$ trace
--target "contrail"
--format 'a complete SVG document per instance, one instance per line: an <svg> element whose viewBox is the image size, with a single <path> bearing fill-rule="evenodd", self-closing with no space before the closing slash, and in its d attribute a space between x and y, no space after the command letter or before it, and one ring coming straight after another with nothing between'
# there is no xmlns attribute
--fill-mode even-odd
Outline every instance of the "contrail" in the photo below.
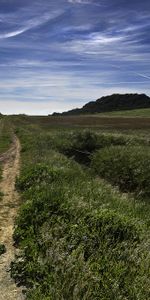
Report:
<svg viewBox="0 0 150 300"><path fill-rule="evenodd" d="M112 63L111 66L113 66L113 67L122 71L124 71L129 73L134 74L140 77L145 78L150 80L150 76L140 73L138 73L134 71L128 70L124 70L122 67L113 65Z"/></svg>
<svg viewBox="0 0 150 300"><path fill-rule="evenodd" d="M138 75L139 76L150 80L150 76L149 76L139 73L134 72L134 74Z"/></svg>

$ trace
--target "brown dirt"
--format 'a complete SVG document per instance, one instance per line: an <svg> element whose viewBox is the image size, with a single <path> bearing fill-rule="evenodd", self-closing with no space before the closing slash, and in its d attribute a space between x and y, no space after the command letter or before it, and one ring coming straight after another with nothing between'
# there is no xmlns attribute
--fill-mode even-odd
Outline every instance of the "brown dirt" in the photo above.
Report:
<svg viewBox="0 0 150 300"><path fill-rule="evenodd" d="M4 155L0 157L0 161L3 162L3 176L2 180L0 184L0 190L4 195L0 203L0 243L5 245L6 249L6 253L0 256L0 300L22 300L23 298L21 288L18 288L13 280L10 275L10 265L13 260L15 256L16 250L13 244L13 239L12 237L14 229L14 224L15 218L17 214L17 210L19 206L19 196L15 190L15 181L16 177L19 173L20 153L20 143L17 137L15 136L11 147Z"/></svg>

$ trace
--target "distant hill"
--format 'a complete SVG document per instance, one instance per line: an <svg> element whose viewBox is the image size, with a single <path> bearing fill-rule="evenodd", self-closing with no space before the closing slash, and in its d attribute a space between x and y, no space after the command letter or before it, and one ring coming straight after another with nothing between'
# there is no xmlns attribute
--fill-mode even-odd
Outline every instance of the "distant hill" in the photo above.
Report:
<svg viewBox="0 0 150 300"><path fill-rule="evenodd" d="M90 102L86 104L81 108L77 108L66 112L64 112L60 115L71 115L88 114L101 113L115 111L130 110L144 108L150 108L150 97L144 94L113 94L113 95L101 97L95 101ZM54 113L53 115L59 115L58 113Z"/></svg>

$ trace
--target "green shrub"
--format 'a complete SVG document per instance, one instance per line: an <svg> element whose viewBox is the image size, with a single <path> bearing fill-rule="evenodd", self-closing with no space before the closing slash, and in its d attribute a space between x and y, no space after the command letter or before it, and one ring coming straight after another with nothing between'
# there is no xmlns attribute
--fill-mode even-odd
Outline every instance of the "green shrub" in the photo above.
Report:
<svg viewBox="0 0 150 300"><path fill-rule="evenodd" d="M96 152L93 156L91 166L95 170L97 174L111 182L114 185L118 185L121 191L126 192L133 192L139 195L146 197L150 197L150 184L149 186L150 178L150 155L149 148L137 147L131 147L114 147L106 148L100 151Z"/></svg>
<svg viewBox="0 0 150 300"><path fill-rule="evenodd" d="M74 157L74 158L77 162L89 165L91 160L91 154L95 151L99 149L101 149L105 147L109 147L112 145L124 145L128 142L127 141L123 136L116 136L96 133L89 130L82 130L84 131L74 132L68 135L68 144L66 141L59 146L58 149L59 151L70 157Z"/></svg>
<svg viewBox="0 0 150 300"><path fill-rule="evenodd" d="M94 151L101 148L107 147L113 145L124 145L128 142L127 141L123 136L118 136L102 134L96 133L89 130L85 130L83 131L75 132L68 137L72 144L70 143L72 148L74 148L92 153Z"/></svg>

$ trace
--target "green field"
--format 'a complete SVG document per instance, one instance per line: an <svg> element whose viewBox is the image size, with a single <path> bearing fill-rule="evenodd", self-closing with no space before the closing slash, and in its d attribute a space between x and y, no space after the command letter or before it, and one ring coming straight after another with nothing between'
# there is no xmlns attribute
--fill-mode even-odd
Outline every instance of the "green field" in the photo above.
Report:
<svg viewBox="0 0 150 300"><path fill-rule="evenodd" d="M20 250L18 255L11 265L11 275L19 285L26 287L26 299L31 300L83 300L95 300L99 299L106 300L133 300L150 300L150 255L149 251L150 241L149 235L150 231L150 204L149 200L150 194L150 137L149 118L144 122L143 118L125 118L122 123L122 118L97 118L88 116L74 117L39 117L13 116L2 120L1 127L1 149L6 150L10 147L12 134L16 134L21 142L21 172L16 181L16 187L20 195L22 203L17 217L14 235L15 246Z"/></svg>
<svg viewBox="0 0 150 300"><path fill-rule="evenodd" d="M99 299L106 300L110 299L115 300L126 299L145 300L150 299L150 258L149 249L150 241L149 237L150 229L150 204L149 200L150 190L149 182L150 170L150 141L149 130L144 128L136 129L127 128L121 129L118 125L111 129L100 126L80 125L75 122L83 123L83 119L79 120L67 119L71 126L66 124L66 118L56 119L45 117L13 117L12 121L16 133L20 140L22 148L21 153L21 173L16 183L16 187L22 197L22 202L16 223L14 235L15 244L21 251L18 257L12 264L11 272L17 283L27 287L27 299L36 300L48 300L63 299L67 300L78 299L94 300Z"/></svg>
<svg viewBox="0 0 150 300"><path fill-rule="evenodd" d="M149 108L145 108L143 109L138 109L130 110L116 111L104 113L98 114L99 116L103 116L107 117L111 116L118 117L116 116L121 117L143 117L143 118L145 117L150 118L150 110Z"/></svg>

